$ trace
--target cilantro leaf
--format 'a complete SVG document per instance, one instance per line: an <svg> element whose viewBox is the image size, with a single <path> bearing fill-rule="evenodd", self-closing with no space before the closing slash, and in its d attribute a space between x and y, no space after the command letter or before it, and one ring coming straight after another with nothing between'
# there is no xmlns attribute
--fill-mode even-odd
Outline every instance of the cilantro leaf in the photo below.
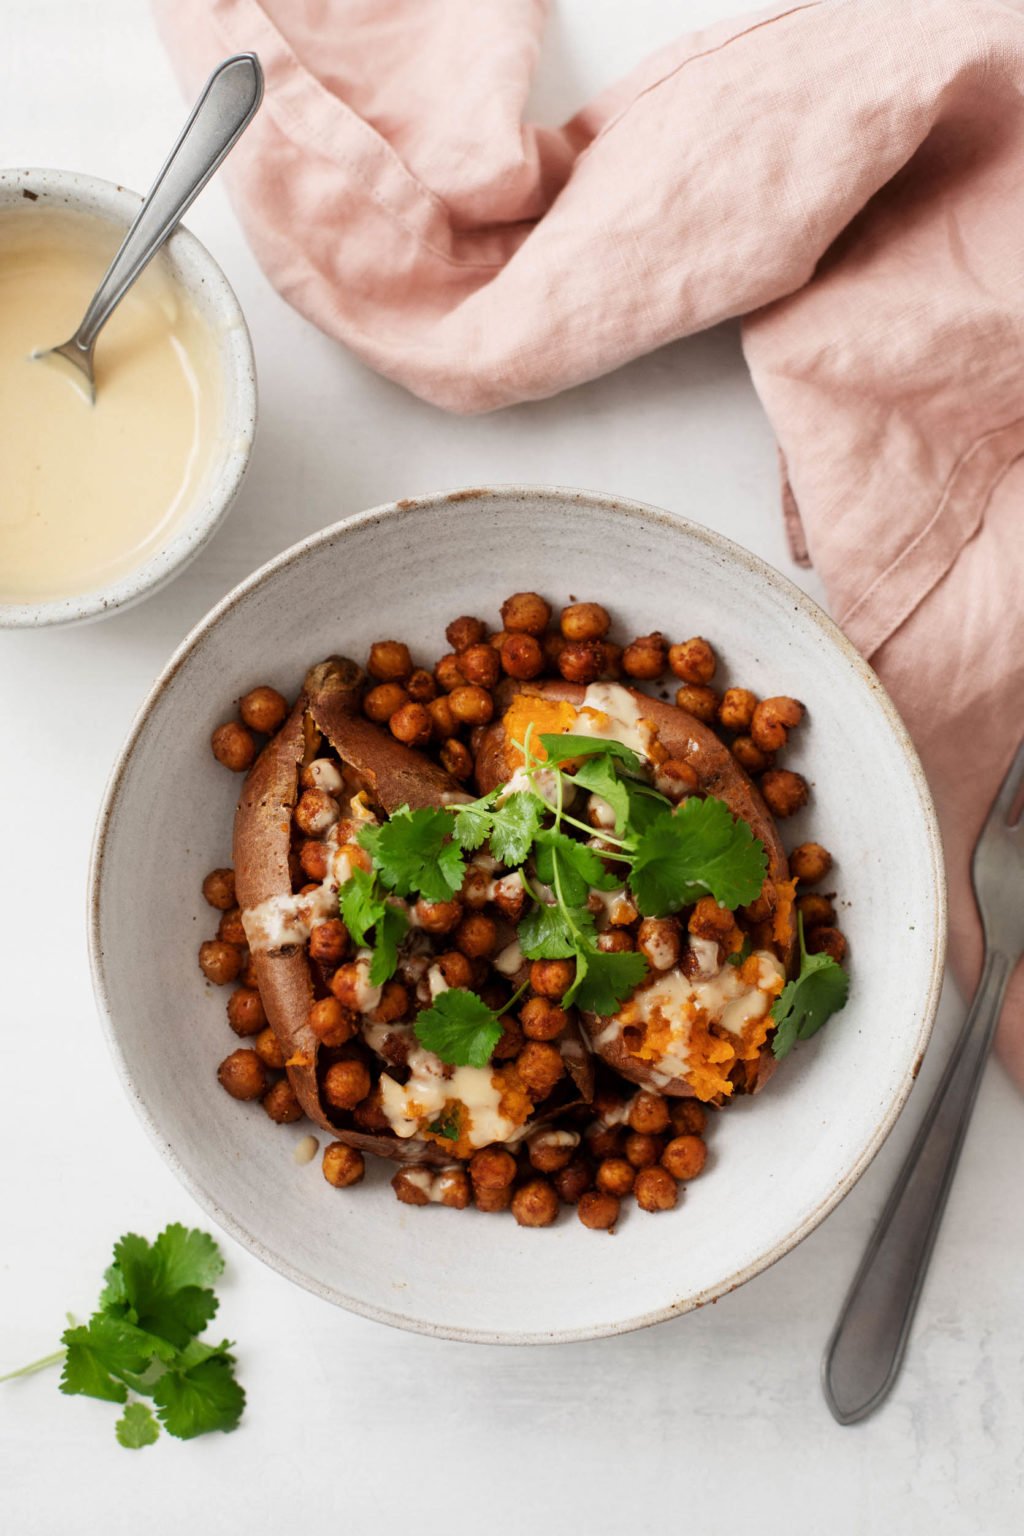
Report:
<svg viewBox="0 0 1024 1536"><path fill-rule="evenodd" d="M629 808L627 829L631 838L638 840L651 825L672 813L674 809L673 803L657 791L645 785L626 778L625 786L629 801Z"/></svg>
<svg viewBox="0 0 1024 1536"><path fill-rule="evenodd" d="M801 959L799 976L788 983L772 1007L771 1014L777 1026L772 1042L773 1054L777 1060L786 1056L798 1040L807 1040L821 1028L830 1016L844 1007L848 997L849 979L845 970L827 954L808 955L805 945L802 917L798 917L798 925Z"/></svg>
<svg viewBox="0 0 1024 1536"><path fill-rule="evenodd" d="M431 1007L419 1013L413 1026L418 1042L445 1062L457 1066L486 1067L502 1032L499 1016L476 995L461 989L449 988L438 996Z"/></svg>
<svg viewBox="0 0 1024 1536"><path fill-rule="evenodd" d="M475 801L459 807L454 819L452 836L457 844L466 851L474 851L480 847L490 834L493 816L493 808L500 792L497 787L487 795Z"/></svg>
<svg viewBox="0 0 1024 1536"><path fill-rule="evenodd" d="M560 898L567 907L580 907L585 905L590 889L613 889L617 883L615 878L607 873L597 852L563 833L546 827L537 833L534 846L536 871L540 880L560 892Z"/></svg>
<svg viewBox="0 0 1024 1536"><path fill-rule="evenodd" d="M640 757L623 743L613 739L567 734L543 734L538 738L546 754L547 762L553 766L573 758L586 758L600 755L614 758L621 762L631 771L638 774L643 770Z"/></svg>
<svg viewBox="0 0 1024 1536"><path fill-rule="evenodd" d="M586 759L579 767L573 776L573 782L578 786L598 795L608 803L615 815L614 832L620 836L626 829L630 806L630 795L625 782L617 776L611 757L604 755Z"/></svg>
<svg viewBox="0 0 1024 1536"><path fill-rule="evenodd" d="M171 1434L183 1440L214 1430L230 1431L236 1427L245 1405L245 1394L233 1375L231 1355L216 1354L186 1370L172 1369L162 1376L154 1392L160 1421Z"/></svg>
<svg viewBox="0 0 1024 1536"><path fill-rule="evenodd" d="M453 1142L459 1140L460 1130L457 1114L452 1111L428 1125L429 1131Z"/></svg>
<svg viewBox="0 0 1024 1536"><path fill-rule="evenodd" d="M585 908L573 909L568 913L559 906L537 903L525 916L518 926L517 936L523 955L530 960L567 958L575 954L576 942L570 925L573 921L581 928L585 923L588 929L593 928L593 918Z"/></svg>
<svg viewBox="0 0 1024 1536"><path fill-rule="evenodd" d="M123 1318L97 1311L87 1324L68 1328L61 1337L67 1350L59 1390L69 1395L85 1395L122 1403L127 1397L124 1377L132 1384L148 1369L153 1358L166 1361L174 1358L175 1348L162 1339L155 1337Z"/></svg>
<svg viewBox="0 0 1024 1536"><path fill-rule="evenodd" d="M367 933L383 916L385 909L385 900L377 893L375 877L370 872L357 867L341 887L339 893L339 909L342 920L355 943L362 948L367 945Z"/></svg>
<svg viewBox="0 0 1024 1536"><path fill-rule="evenodd" d="M726 963L733 967L738 968L747 960L753 951L753 946L749 935L744 935L740 950L726 957Z"/></svg>
<svg viewBox="0 0 1024 1536"><path fill-rule="evenodd" d="M600 1015L611 1015L630 996L647 972L647 964L642 953L632 951L607 953L596 948L588 947L583 955L577 953L577 975L573 985L566 997L566 1002L574 1000L582 1010Z"/></svg>
<svg viewBox="0 0 1024 1536"><path fill-rule="evenodd" d="M155 1442L159 1435L159 1427L148 1405L143 1403L131 1402L125 1409L115 1426L116 1438L121 1445L127 1448L142 1448Z"/></svg>
<svg viewBox="0 0 1024 1536"><path fill-rule="evenodd" d="M187 1287L209 1287L224 1271L224 1262L216 1242L209 1234L198 1229L186 1229L180 1222L168 1226L157 1236L152 1246L152 1254L161 1289L171 1291Z"/></svg>
<svg viewBox="0 0 1024 1536"><path fill-rule="evenodd" d="M528 791L519 791L509 796L494 814L490 838L490 845L493 856L509 868L523 863L534 841L541 823L550 808L540 797Z"/></svg>
<svg viewBox="0 0 1024 1536"><path fill-rule="evenodd" d="M629 881L639 909L644 916L665 915L695 902L709 892L722 905L731 909L754 901L761 889L767 865L766 851L744 820L734 818L722 800L691 797L670 817L662 817L650 825L639 841Z"/></svg>
<svg viewBox="0 0 1024 1536"><path fill-rule="evenodd" d="M450 813L440 808L423 808L413 812L403 805L381 826L364 826L359 833L359 841L372 855L381 882L402 897L417 892L429 901L447 901L460 889L465 873L461 852L457 845L449 840L453 825Z"/></svg>
<svg viewBox="0 0 1024 1536"><path fill-rule="evenodd" d="M369 971L369 982L371 986L380 986L394 975L398 962L398 948L408 929L408 919L402 908L389 902L384 904L384 909L375 926L375 948Z"/></svg>

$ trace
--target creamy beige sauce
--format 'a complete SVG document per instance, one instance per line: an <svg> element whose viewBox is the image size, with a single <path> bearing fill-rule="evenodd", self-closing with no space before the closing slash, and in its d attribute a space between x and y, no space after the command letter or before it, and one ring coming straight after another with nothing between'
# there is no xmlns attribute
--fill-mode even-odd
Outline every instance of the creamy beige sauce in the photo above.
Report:
<svg viewBox="0 0 1024 1536"><path fill-rule="evenodd" d="M648 759L653 734L650 724L643 719L639 703L623 685L611 682L595 682L587 687L578 712L574 733L600 739L615 740L631 749L642 759Z"/></svg>
<svg viewBox="0 0 1024 1536"><path fill-rule="evenodd" d="M32 360L32 352L61 344L73 334L121 238L116 228L92 216L67 210L42 210L27 206L0 214L0 601L29 602L78 594L112 582L141 564L167 542L205 475L221 413L220 367L214 335L158 257L121 302L99 337L95 352L96 400L91 405L74 367L61 359Z"/></svg>
<svg viewBox="0 0 1024 1536"><path fill-rule="evenodd" d="M450 1070L431 1052L417 1046L407 1056L411 1075L403 1086L385 1073L380 1080L381 1106L395 1134L401 1138L413 1137L424 1122L434 1119L449 1100L460 1102L468 1113L462 1129L471 1147L478 1147L506 1141L519 1130L514 1121L502 1114L500 1108L502 1093L491 1068L459 1067Z"/></svg>

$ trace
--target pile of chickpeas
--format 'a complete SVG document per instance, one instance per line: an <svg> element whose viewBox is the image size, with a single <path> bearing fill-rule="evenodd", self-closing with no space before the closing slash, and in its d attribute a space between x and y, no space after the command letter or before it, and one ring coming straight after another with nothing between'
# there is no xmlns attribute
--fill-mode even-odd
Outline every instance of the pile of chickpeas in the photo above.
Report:
<svg viewBox="0 0 1024 1536"><path fill-rule="evenodd" d="M392 639L372 644L366 663L365 715L404 744L430 755L461 783L472 779L480 734L497 712L494 691L504 677L526 681L557 677L582 685L603 680L676 687L675 704L716 730L758 787L776 819L789 818L809 801L803 776L776 764L791 732L804 719L803 705L788 696L759 697L745 687L714 688L719 660L702 636L672 644L658 631L620 645L610 639L611 617L599 603L572 602L556 616L540 594L524 591L506 599L496 633L475 616L457 617L445 629L450 649L430 669L416 665L406 644ZM629 1085L597 1061L597 1086L592 1104L570 1106L511 1146L489 1146L426 1179L401 1166L391 1182L401 1202L511 1212L523 1226L550 1226L562 1205L574 1206L585 1227L612 1231L629 1196L643 1211L656 1212L676 1206L680 1185L697 1176L706 1164L706 1110L694 1099L668 1098ZM247 1044L227 1056L218 1069L219 1082L234 1099L260 1102L270 1119L282 1125L303 1119L278 1040L267 1020L248 954L230 868L207 874L202 895L221 914L216 936L200 945L199 965L210 983L236 986L227 1003L227 1024ZM434 958L449 986L471 987L499 1012L511 994L510 982L491 968L501 918L516 920L522 908L478 891L481 872L468 869L466 888L448 903L418 903L417 925L448 948ZM494 1063L512 1064L536 1104L555 1088L566 1069L555 1042L576 1020L560 1002L574 976L574 961L550 960L530 964L530 992L515 1015L504 1013ZM348 932L338 917L315 926L308 950L326 984L308 1019L328 1055L359 1036L353 992L358 983ZM288 701L271 686L259 686L239 700L238 717L217 726L210 743L216 759L234 772L245 772L288 715ZM821 844L806 841L788 855L809 949L843 961L847 943L837 925L833 895L805 889L827 879L833 859ZM365 1061L348 1056L330 1062L320 1084L324 1101L334 1109L352 1114L356 1128L372 1135L390 1130ZM314 888L326 871L321 819L325 789L307 768L293 819L292 884L296 892ZM683 937L679 918L641 920L627 907L626 916L599 939L605 949L678 950ZM362 1181L366 1167L361 1151L335 1140L323 1151L323 1176L337 1188ZM409 1022L416 1006L401 972L385 985L373 1023ZM689 932L706 936L732 925L735 916L706 897L690 914ZM740 914L752 925L768 916L761 898Z"/></svg>

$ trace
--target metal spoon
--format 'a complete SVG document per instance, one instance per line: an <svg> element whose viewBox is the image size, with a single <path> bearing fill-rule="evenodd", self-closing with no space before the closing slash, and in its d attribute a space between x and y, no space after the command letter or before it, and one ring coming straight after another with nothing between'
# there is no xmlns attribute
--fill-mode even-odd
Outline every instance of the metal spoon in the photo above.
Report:
<svg viewBox="0 0 1024 1536"><path fill-rule="evenodd" d="M177 226L181 218L225 158L256 113L263 95L263 74L257 55L247 52L224 60L210 77L169 156L148 193L72 338L55 348L34 352L33 359L44 359L59 356L70 362L82 377L91 402L95 400L93 354L97 336L120 300Z"/></svg>
<svg viewBox="0 0 1024 1536"><path fill-rule="evenodd" d="M823 1362L823 1388L829 1408L841 1424L857 1423L882 1403L896 1379L1010 978L1024 950L1024 821L1019 804L1024 782L1024 746L1022 742L994 802L973 854L972 878L985 936L985 958L977 991L958 1040L846 1298Z"/></svg>

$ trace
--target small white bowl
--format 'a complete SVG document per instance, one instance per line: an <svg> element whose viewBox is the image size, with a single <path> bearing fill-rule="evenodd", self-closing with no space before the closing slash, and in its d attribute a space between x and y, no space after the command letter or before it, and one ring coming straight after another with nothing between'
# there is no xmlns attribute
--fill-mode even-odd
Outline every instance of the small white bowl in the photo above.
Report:
<svg viewBox="0 0 1024 1536"><path fill-rule="evenodd" d="M929 791L905 729L873 672L820 609L776 571L724 538L663 511L586 492L511 487L441 495L370 511L304 540L246 580L203 620L174 655L144 705L113 772L98 823L91 876L91 951L96 994L119 1072L146 1128L179 1176L210 1215L261 1258L322 1297L375 1319L449 1338L501 1342L570 1340L615 1333L683 1313L737 1286L780 1257L821 1221L862 1174L897 1118L927 1043L942 976L946 916L941 848ZM443 652L445 623L472 612L495 624L504 596L534 588L558 605L573 597L605 603L621 640L661 627L674 639L705 633L722 654L721 682L800 697L809 711L786 759L813 781L809 810L782 826L788 847L813 835L835 852L841 923L850 940L852 991L848 1008L785 1061L765 1092L712 1118L707 1173L686 1188L677 1210L654 1218L630 1205L614 1238L586 1231L570 1212L546 1231L523 1230L510 1217L399 1205L387 1184L394 1167L370 1158L366 1185L343 1193L327 1186L316 1163L296 1167L291 1150L309 1126L276 1127L257 1107L229 1100L215 1079L216 1064L239 1043L226 1026L224 990L203 986L196 951L217 925L199 890L206 871L231 862L232 817L241 781L214 762L208 738L241 693L264 681L294 695L309 664L336 651L364 659L373 639L405 638L422 660Z"/></svg>
<svg viewBox="0 0 1024 1536"><path fill-rule="evenodd" d="M167 542L135 568L105 586L73 596L26 603L0 602L0 629L72 624L91 620L136 603L173 579L201 550L226 515L241 484L249 459L256 428L257 404L256 374L250 336L238 301L225 276L202 244L181 226L154 259L183 290L216 339L221 363L221 418L210 463L190 506L184 507ZM108 221L121 237L135 216L142 200L141 195L104 180L57 169L0 170L0 216L18 208L73 210Z"/></svg>

